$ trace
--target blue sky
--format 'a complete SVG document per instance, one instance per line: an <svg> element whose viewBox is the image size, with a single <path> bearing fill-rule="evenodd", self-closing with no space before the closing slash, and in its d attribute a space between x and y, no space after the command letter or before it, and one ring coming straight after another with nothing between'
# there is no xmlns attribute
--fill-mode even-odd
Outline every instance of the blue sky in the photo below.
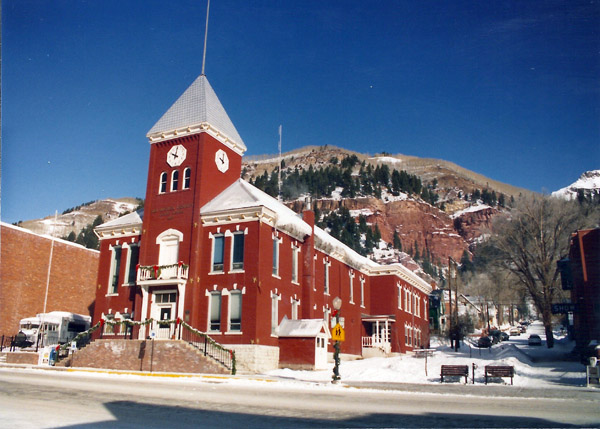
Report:
<svg viewBox="0 0 600 429"><path fill-rule="evenodd" d="M536 191L552 191L574 182L583 171L600 168L600 3L596 1L452 1L414 0L335 1L212 0L205 73L248 148L248 155L277 152L278 126L283 125L283 151L309 145L334 145L365 153L386 152L445 159L499 181ZM205 0L5 0L2 4L2 220L8 222L39 218L94 199L145 196L149 147L145 134L201 72L206 6Z"/></svg>

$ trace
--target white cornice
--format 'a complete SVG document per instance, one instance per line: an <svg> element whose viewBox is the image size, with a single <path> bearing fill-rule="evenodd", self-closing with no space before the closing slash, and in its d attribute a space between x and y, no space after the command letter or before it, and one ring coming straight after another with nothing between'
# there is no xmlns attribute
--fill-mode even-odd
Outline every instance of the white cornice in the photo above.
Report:
<svg viewBox="0 0 600 429"><path fill-rule="evenodd" d="M219 130L206 122L202 122L202 123L195 125L172 130L167 132L154 133L147 136L151 144L157 143L168 140L201 133L203 132L208 134L241 156L245 153L245 147L241 145Z"/></svg>

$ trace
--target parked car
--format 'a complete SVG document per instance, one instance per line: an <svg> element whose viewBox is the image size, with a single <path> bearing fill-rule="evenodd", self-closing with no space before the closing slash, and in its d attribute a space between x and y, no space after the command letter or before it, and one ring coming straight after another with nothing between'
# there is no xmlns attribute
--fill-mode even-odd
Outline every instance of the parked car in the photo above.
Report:
<svg viewBox="0 0 600 429"><path fill-rule="evenodd" d="M488 348L492 346L492 340L491 338L487 336L484 336L479 338L477 343L477 347L482 348Z"/></svg>
<svg viewBox="0 0 600 429"><path fill-rule="evenodd" d="M517 327L512 327L509 332L510 336L517 336L521 334L521 330Z"/></svg>
<svg viewBox="0 0 600 429"><path fill-rule="evenodd" d="M502 331L500 333L500 337L501 341L505 341L509 340L509 336L506 332Z"/></svg>
<svg viewBox="0 0 600 429"><path fill-rule="evenodd" d="M501 336L500 333L502 332L496 329L491 329L488 334L488 336L492 341L493 344L496 344L500 342L501 340Z"/></svg>
<svg viewBox="0 0 600 429"><path fill-rule="evenodd" d="M532 346L535 345L540 345L541 347L542 341L539 335L533 334L532 333L529 337L528 341L528 345Z"/></svg>

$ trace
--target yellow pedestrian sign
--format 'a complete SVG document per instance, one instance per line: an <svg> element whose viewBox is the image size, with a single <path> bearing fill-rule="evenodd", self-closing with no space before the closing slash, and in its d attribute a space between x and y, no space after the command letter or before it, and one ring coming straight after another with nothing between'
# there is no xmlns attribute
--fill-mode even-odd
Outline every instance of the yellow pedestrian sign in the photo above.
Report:
<svg viewBox="0 0 600 429"><path fill-rule="evenodd" d="M331 332L332 340L337 341L341 341L341 342L345 341L345 332L341 325L339 323L334 326L334 327Z"/></svg>

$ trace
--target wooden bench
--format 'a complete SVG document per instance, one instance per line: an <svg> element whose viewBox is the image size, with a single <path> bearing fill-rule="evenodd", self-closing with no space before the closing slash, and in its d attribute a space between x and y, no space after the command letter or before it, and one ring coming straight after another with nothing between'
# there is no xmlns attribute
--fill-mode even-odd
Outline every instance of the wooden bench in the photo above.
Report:
<svg viewBox="0 0 600 429"><path fill-rule="evenodd" d="M488 377L511 377L511 385L513 385L514 370L514 366L499 366L489 365L485 367L485 385L488 381Z"/></svg>
<svg viewBox="0 0 600 429"><path fill-rule="evenodd" d="M465 383L467 383L468 371L468 365L441 365L441 382L444 382L444 376L454 376L465 377Z"/></svg>

